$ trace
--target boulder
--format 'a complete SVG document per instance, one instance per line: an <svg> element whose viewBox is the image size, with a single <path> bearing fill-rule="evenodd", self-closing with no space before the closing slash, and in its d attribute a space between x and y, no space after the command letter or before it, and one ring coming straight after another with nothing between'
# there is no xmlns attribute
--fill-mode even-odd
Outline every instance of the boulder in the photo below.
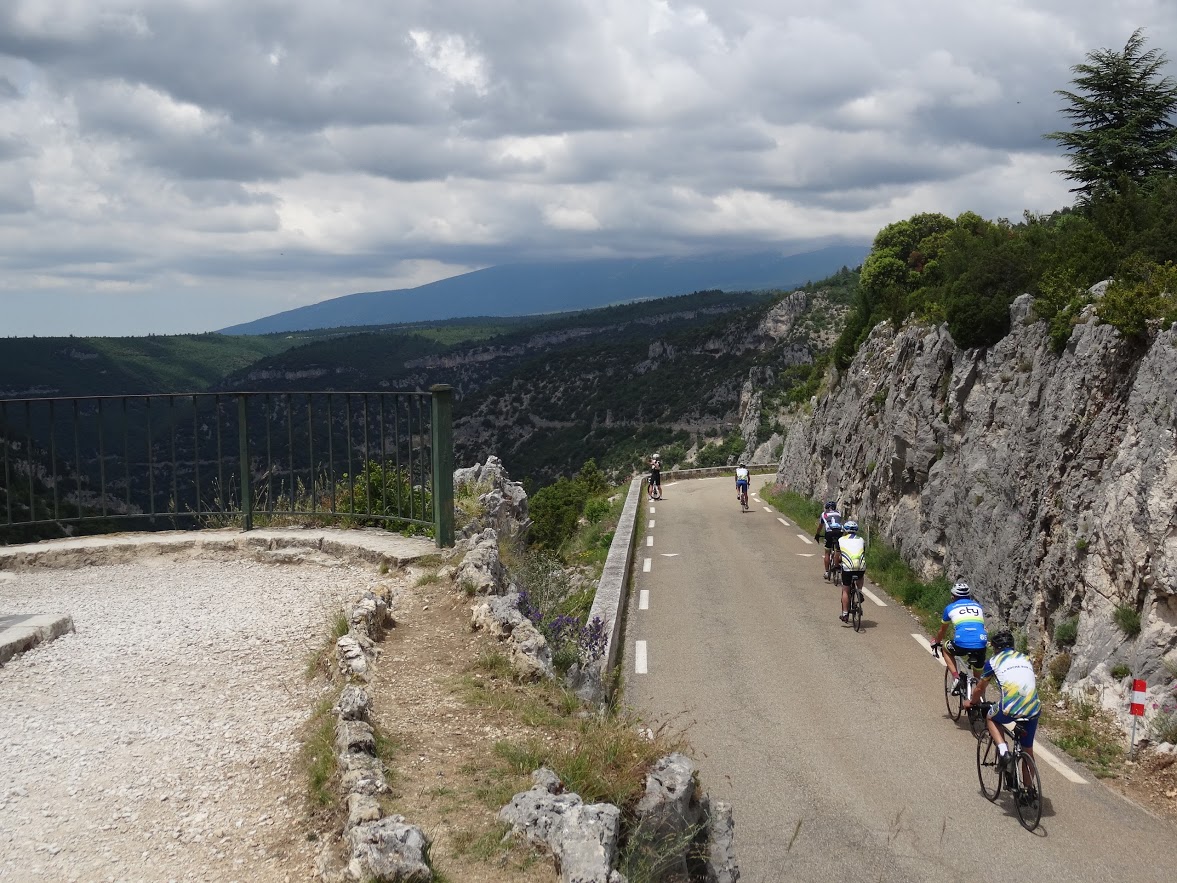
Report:
<svg viewBox="0 0 1177 883"><path fill-rule="evenodd" d="M505 592L509 583L509 577L499 555L498 536L494 529L488 528L474 538L471 546L454 572L454 578L459 587L471 594L482 595L500 595Z"/></svg>
<svg viewBox="0 0 1177 883"><path fill-rule="evenodd" d="M332 711L343 719L351 721L367 721L370 709L370 700L365 690L361 687L354 685L348 685L344 689Z"/></svg>
<svg viewBox="0 0 1177 883"><path fill-rule="evenodd" d="M732 806L725 801L713 800L705 794L701 802L707 828L706 847L706 875L707 883L736 883L741 878L734 848L734 822Z"/></svg>
<svg viewBox="0 0 1177 883"><path fill-rule="evenodd" d="M430 842L421 829L407 824L402 816L394 815L383 819L358 825L348 831L347 836L351 851L348 873L355 881L378 881L382 883L431 883L433 875L425 860Z"/></svg>

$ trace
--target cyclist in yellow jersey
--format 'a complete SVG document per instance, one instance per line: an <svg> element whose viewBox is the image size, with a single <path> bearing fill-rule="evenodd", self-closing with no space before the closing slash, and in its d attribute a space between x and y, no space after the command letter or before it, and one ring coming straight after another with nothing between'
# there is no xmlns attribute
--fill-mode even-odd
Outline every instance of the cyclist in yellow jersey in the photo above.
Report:
<svg viewBox="0 0 1177 883"><path fill-rule="evenodd" d="M857 578L861 583L865 575L865 542L858 534L859 526L855 520L846 520L842 525L843 533L837 540L842 570L841 611L840 620L845 623L849 618L849 589Z"/></svg>

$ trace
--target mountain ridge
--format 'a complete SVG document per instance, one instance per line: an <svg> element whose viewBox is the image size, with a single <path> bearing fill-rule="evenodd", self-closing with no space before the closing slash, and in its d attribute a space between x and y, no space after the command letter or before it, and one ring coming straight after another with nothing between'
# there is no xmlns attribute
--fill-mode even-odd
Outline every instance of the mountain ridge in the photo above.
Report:
<svg viewBox="0 0 1177 883"><path fill-rule="evenodd" d="M743 291L793 288L808 281L824 278L844 266L858 266L870 249L864 245L836 245L788 256L770 252L702 256L691 258L604 259L582 261L512 264L490 267L411 288L349 294L220 329L225 335L256 335L338 327L409 323L473 316L517 316L580 310L637 300L684 294L704 290Z"/></svg>

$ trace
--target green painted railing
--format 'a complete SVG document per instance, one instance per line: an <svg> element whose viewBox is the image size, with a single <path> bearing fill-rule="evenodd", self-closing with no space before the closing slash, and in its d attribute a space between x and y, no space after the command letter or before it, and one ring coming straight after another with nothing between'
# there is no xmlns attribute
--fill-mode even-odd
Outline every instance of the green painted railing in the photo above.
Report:
<svg viewBox="0 0 1177 883"><path fill-rule="evenodd" d="M393 529L432 531L439 547L454 544L452 389L438 385L426 392L388 392L210 393L0 400L0 542L11 543L70 533L237 524L247 531L255 526L296 523L382 524Z"/></svg>

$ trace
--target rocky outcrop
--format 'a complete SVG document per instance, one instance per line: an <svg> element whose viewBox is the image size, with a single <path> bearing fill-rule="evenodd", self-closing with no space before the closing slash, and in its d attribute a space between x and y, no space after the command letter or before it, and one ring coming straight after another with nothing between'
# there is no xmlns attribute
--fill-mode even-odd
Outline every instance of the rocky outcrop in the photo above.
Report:
<svg viewBox="0 0 1177 883"><path fill-rule="evenodd" d="M778 483L811 497L838 498L845 510L872 524L923 574L968 578L993 620L1025 631L1031 642L1054 654L1053 629L1060 622L1077 616L1078 628L1068 683L1080 682L1103 664L1125 663L1137 676L1159 681L1164 658L1177 662L1177 389L1172 368L1177 361L1177 330L1170 327L1145 346L1125 339L1110 326L1097 324L1089 307L1060 355L1052 352L1045 323L1035 320L1028 294L1012 306L1013 330L988 349L961 350L945 328L876 326L849 369L816 404L811 417L798 417L789 429L777 476ZM1114 620L1118 608L1124 623L1139 615L1140 633L1132 638Z"/></svg>
<svg viewBox="0 0 1177 883"><path fill-rule="evenodd" d="M518 610L519 594L513 593L504 597L488 597L479 601L472 610L472 629L485 630L503 643L504 651L515 672L524 679L550 679L555 676L551 649L544 637L533 624Z"/></svg>
<svg viewBox="0 0 1177 883"><path fill-rule="evenodd" d="M501 538L525 540L531 524L528 512L528 496L521 483L510 479L500 459L490 454L485 463L456 470L454 474L455 495L460 498L464 493L479 492L476 511L460 529L460 537L465 538L472 537L491 527Z"/></svg>
<svg viewBox="0 0 1177 883"><path fill-rule="evenodd" d="M705 879L710 883L735 883L741 878L734 850L734 824L730 805L699 793L697 771L691 759L676 752L657 761L647 776L645 792L636 809L636 819L627 835L632 859L638 867L657 868L670 879ZM557 774L546 767L532 772L533 787L517 794L499 813L499 820L511 826L512 833L552 853L565 883L624 883L625 879L615 867L621 833L621 812L613 804L584 804L581 796L566 791Z"/></svg>

